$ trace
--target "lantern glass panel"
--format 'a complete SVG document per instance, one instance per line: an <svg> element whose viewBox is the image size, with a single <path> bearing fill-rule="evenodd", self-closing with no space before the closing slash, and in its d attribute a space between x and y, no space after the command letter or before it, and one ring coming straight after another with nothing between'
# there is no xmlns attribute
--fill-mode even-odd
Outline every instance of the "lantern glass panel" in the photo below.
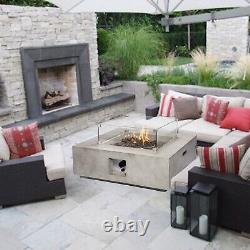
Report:
<svg viewBox="0 0 250 250"><path fill-rule="evenodd" d="M171 194L171 226L177 228L183 229L187 229L188 223L188 213L187 215L188 207L188 188L186 187L177 187Z"/></svg>
<svg viewBox="0 0 250 250"><path fill-rule="evenodd" d="M214 186L208 185L197 186L195 185L191 192L190 217L190 232L193 236L209 241L212 239L216 232L217 226L217 192Z"/></svg>

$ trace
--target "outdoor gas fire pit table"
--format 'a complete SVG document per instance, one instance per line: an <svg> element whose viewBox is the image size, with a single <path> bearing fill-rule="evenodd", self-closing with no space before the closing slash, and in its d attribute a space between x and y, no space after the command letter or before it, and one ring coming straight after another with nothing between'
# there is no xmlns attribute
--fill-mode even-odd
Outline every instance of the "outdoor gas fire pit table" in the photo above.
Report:
<svg viewBox="0 0 250 250"><path fill-rule="evenodd" d="M108 125L108 127L103 127L101 124L98 128L98 132L96 137L73 146L73 168L74 174L84 177L126 184L162 190L166 190L169 188L171 179L196 158L196 136L188 135L181 135L174 132L170 133L161 128L155 129L131 127L120 127Z"/></svg>

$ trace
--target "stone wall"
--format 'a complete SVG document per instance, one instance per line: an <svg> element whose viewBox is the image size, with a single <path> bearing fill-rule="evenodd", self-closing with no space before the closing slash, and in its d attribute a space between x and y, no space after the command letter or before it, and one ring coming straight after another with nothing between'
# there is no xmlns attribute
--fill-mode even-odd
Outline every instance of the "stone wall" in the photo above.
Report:
<svg viewBox="0 0 250 250"><path fill-rule="evenodd" d="M207 22L207 40L206 44L207 50L207 54L217 55L221 60L227 59L232 60L237 60L241 56L247 54L248 44L248 29L249 17L240 17L238 18L234 18L222 20L215 20L215 22Z"/></svg>

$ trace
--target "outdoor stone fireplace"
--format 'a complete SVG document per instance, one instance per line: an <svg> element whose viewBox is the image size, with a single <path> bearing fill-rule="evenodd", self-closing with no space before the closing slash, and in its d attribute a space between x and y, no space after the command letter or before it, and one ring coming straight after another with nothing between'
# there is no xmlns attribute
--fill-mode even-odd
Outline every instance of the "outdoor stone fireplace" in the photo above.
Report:
<svg viewBox="0 0 250 250"><path fill-rule="evenodd" d="M47 142L60 138L81 130L91 125L125 114L134 109L134 95L122 93L122 84L118 83L114 87L110 86L100 87L99 72L96 23L97 19L95 13L65 13L59 8L26 7L5 5L0 5L0 75L1 79L0 84L0 123L1 127L33 122L37 122L41 133Z"/></svg>
<svg viewBox="0 0 250 250"><path fill-rule="evenodd" d="M75 44L73 45L65 45L46 47L21 48L21 55L24 83L27 100L27 109L29 118L38 118L48 113L57 111L67 107L67 108L92 101L91 77L90 72L89 53L88 44Z"/></svg>

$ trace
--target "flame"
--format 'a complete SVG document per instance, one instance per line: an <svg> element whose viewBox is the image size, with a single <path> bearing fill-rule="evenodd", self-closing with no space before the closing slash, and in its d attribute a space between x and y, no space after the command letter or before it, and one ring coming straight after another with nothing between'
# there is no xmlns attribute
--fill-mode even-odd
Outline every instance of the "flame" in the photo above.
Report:
<svg viewBox="0 0 250 250"><path fill-rule="evenodd" d="M142 128L139 134L138 134L134 132L125 131L127 132L125 133L123 139L130 141L131 143L141 145L141 144L144 145L150 142L151 140L148 129Z"/></svg>
<svg viewBox="0 0 250 250"><path fill-rule="evenodd" d="M140 140L144 146L145 143L148 143L150 140L150 138L148 130L144 128L142 128L140 132L139 138L139 142Z"/></svg>

